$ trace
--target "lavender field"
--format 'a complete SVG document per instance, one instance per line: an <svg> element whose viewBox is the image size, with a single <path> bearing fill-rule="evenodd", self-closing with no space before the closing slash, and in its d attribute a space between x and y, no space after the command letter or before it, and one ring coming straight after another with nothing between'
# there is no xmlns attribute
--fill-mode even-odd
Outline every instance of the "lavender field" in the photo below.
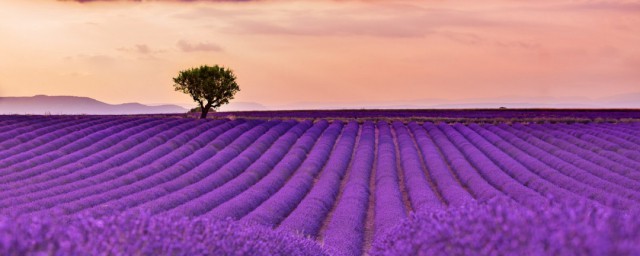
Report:
<svg viewBox="0 0 640 256"><path fill-rule="evenodd" d="M640 122L594 123L438 123L407 120L334 120L321 118L288 120L248 119L210 119L98 116L0 116L0 255L11 255L232 255L523 255L640 255L640 221L636 219L640 198Z"/></svg>

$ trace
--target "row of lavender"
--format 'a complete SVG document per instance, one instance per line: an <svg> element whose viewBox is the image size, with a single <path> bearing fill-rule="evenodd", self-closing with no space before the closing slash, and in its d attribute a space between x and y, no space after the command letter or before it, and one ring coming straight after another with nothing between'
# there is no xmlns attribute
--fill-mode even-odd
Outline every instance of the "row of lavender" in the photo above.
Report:
<svg viewBox="0 0 640 256"><path fill-rule="evenodd" d="M520 205L535 207L549 202L584 202L584 204L627 211L640 203L640 125L636 123L603 124L501 125L410 123L318 121L210 120L104 117L12 117L0 117L0 212L7 214L46 214L112 216L116 213L135 213L140 211L166 219L184 216L212 219L228 218L274 228L280 232L299 233L318 240L336 254L361 255L377 239L412 212L431 212L503 196Z"/></svg>
<svg viewBox="0 0 640 256"><path fill-rule="evenodd" d="M415 117L428 118L454 118L477 119L484 118L521 119L546 118L559 119L564 118L569 119L587 119L591 120L600 119L640 119L640 110L636 109L400 109L396 110L386 109L368 109L350 110L293 110L271 111L255 111L221 112L211 113L212 116L223 117L231 116L251 118L356 118L411 118Z"/></svg>

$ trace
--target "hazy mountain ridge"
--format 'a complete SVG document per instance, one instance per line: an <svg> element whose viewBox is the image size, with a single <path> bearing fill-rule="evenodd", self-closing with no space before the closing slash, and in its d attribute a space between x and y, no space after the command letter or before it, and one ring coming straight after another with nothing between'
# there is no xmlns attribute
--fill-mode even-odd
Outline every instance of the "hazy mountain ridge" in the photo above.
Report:
<svg viewBox="0 0 640 256"><path fill-rule="evenodd" d="M356 102L352 103L336 102L299 102L291 104L266 107L271 110L292 109L434 109L479 108L498 108L502 107L511 108L640 108L640 92L603 97L595 99L580 97L534 97L512 96L450 100L434 98L430 98L402 101L368 102Z"/></svg>
<svg viewBox="0 0 640 256"><path fill-rule="evenodd" d="M341 109L445 109L468 108L498 108L502 107L511 108L640 108L640 93L629 93L595 99L583 98L533 97L508 96L492 98L481 98L458 100L451 100L432 98L419 99L406 101L362 102L345 103L341 102L300 102L283 105L267 105L254 102L233 102L221 107L220 111L285 110ZM177 105L167 104L150 106L138 103L110 104L87 97L67 96L55 96L37 95L32 97L0 97L0 114L156 114L185 113L189 110L188 105Z"/></svg>
<svg viewBox="0 0 640 256"><path fill-rule="evenodd" d="M55 96L37 95L32 97L0 97L0 114L149 114L172 113L186 113L188 110L180 106L168 104L164 105L150 106L138 103L110 104L99 101L88 97L66 96Z"/></svg>

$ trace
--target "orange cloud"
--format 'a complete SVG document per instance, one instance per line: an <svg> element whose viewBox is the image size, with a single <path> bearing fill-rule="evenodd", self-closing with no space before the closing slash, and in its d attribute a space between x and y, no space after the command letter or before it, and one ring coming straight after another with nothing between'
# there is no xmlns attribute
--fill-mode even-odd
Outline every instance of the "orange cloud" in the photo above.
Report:
<svg viewBox="0 0 640 256"><path fill-rule="evenodd" d="M180 50L184 52L196 52L201 51L205 52L212 51L222 51L221 47L215 44L207 42L202 43L191 43L184 40L177 41L177 45Z"/></svg>

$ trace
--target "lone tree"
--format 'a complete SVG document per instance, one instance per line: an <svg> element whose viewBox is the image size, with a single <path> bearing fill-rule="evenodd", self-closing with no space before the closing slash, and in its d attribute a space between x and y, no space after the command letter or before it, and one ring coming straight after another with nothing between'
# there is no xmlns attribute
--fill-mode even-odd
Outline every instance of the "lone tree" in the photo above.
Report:
<svg viewBox="0 0 640 256"><path fill-rule="evenodd" d="M205 65L197 68L193 68L181 71L177 77L173 78L175 90L190 94L194 100L198 103L201 111L201 119L205 118L211 108L216 109L222 105L228 103L240 89L236 81L236 77L230 69L216 65L212 67Z"/></svg>

